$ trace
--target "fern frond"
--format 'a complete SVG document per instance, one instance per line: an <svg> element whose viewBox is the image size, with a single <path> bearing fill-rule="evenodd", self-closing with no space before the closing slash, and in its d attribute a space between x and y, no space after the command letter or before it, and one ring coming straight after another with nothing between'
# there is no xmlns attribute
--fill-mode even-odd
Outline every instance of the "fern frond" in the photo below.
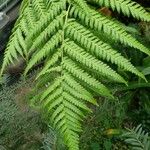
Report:
<svg viewBox="0 0 150 150"><path fill-rule="evenodd" d="M56 0L52 1L46 0L38 0L28 1L24 0L21 13L15 26L11 37L6 49L4 60L1 72L2 73L7 66L20 56L27 60L27 65L24 74L27 74L37 63L44 64L41 69L36 78L38 82L36 89L39 93L33 98L32 103L37 102L45 111L50 118L49 119L51 124L57 129L58 129L63 136L66 143L70 150L79 150L79 132L82 132L81 122L91 110L89 109L87 104L90 103L98 105L94 97L95 92L96 93L113 100L113 97L109 89L104 85L103 80L97 78L93 71L100 77L104 77L112 81L128 84L126 80L117 72L116 67L110 67L107 62L114 64L118 67L123 69L145 79L144 75L140 72L124 57L114 49L105 41L99 36L99 31L107 36L124 44L138 49L146 54L150 55L149 49L144 46L124 30L120 24L102 15L87 4L88 0ZM124 13L128 15L128 10L131 7L130 13L137 18L148 20L147 15L138 5L134 5L130 0L127 0L121 3L114 3L115 8L112 2L109 6L114 7L114 9L121 9ZM108 7L108 3L103 4ZM122 10L124 5L126 10ZM99 3L100 1L92 0ZM134 8L136 15L133 13ZM113 2L118 2L114 0Z"/></svg>
<svg viewBox="0 0 150 150"><path fill-rule="evenodd" d="M96 36L86 28L80 24L74 21L72 22L71 20L70 25L68 22L68 26L66 32L67 36L75 40L79 43L81 43L81 46L87 49L91 54L95 55L99 58L103 59L104 60L110 61L110 62L115 64L119 67L131 72L134 73L140 77L145 79L145 78L142 73L137 70L129 61L122 56L116 51L111 48L111 46L105 43L104 43Z"/></svg>
<svg viewBox="0 0 150 150"><path fill-rule="evenodd" d="M54 82L52 85L53 86L51 86L45 90L45 91L41 96L41 101L45 99L49 94L59 86L60 86L61 82L62 82L62 78L60 76L57 80L56 78Z"/></svg>
<svg viewBox="0 0 150 150"><path fill-rule="evenodd" d="M21 6L23 7L26 6L20 15L16 23L15 22L15 27L14 27L12 35L10 37L9 42L7 46L5 51L5 55L4 62L1 69L1 74L3 73L5 68L11 63L15 60L20 56L26 59L27 55L27 46L25 42L25 40L26 36L31 29L31 27L28 22L30 19L31 18L32 25L35 21L34 17L30 14L32 14L30 10L31 6L30 3L23 3L25 4ZM29 24L25 27L25 23ZM26 19L26 16L28 14L30 15L28 15ZM30 17L31 16L33 17Z"/></svg>
<svg viewBox="0 0 150 150"><path fill-rule="evenodd" d="M43 46L43 48L37 52L35 52L34 56L29 62L27 68L26 66L25 74L36 64L44 58L50 53L55 49L53 48L57 48L62 40L62 32L61 30L59 31Z"/></svg>
<svg viewBox="0 0 150 150"><path fill-rule="evenodd" d="M33 42L32 40L32 45L29 51L30 53L34 51L33 50L40 48L44 42L46 43L49 38L57 31L62 28L62 27L64 23L64 13L62 12L59 16L55 17L57 18L55 19L49 24L47 28L45 28L45 30L38 35L34 40Z"/></svg>
<svg viewBox="0 0 150 150"><path fill-rule="evenodd" d="M33 9L34 9L37 15L38 19L39 19L44 16L45 16L47 12L45 0L32 0Z"/></svg>
<svg viewBox="0 0 150 150"><path fill-rule="evenodd" d="M61 56L62 53L60 52L63 50L59 49L55 51L57 52L53 54L48 60L45 64L45 65L40 73L38 74L37 79L41 76L44 75L47 70L52 66L54 66Z"/></svg>
<svg viewBox="0 0 150 150"><path fill-rule="evenodd" d="M1 74L8 65L9 64L15 62L13 61L18 59L18 56L22 56L24 59L24 57L26 53L26 47L23 36L22 35L22 31L21 33L20 28L18 28L10 38L10 40L8 44L5 52L5 56L3 66L2 64Z"/></svg>
<svg viewBox="0 0 150 150"><path fill-rule="evenodd" d="M101 15L99 13L92 9L90 9L91 13L89 14L85 13L82 9L76 6L77 7L72 7L72 9L70 11L70 15L76 17L74 18L78 18L85 24L83 25L88 25L86 26L91 28L91 29L99 31L103 31L105 34L110 35L115 39L125 44L140 50L150 56L150 52L149 49L144 46L140 43L123 29L121 26L114 21Z"/></svg>
<svg viewBox="0 0 150 150"><path fill-rule="evenodd" d="M43 105L44 107L50 103L52 102L50 101L54 101L52 100L56 99L61 96L61 95L63 91L61 86L57 86L59 87L55 89L53 89L54 91L50 94L49 92L50 96L49 94L48 98L43 97L45 98L42 97L40 100L41 101L45 100L43 103Z"/></svg>
<svg viewBox="0 0 150 150"><path fill-rule="evenodd" d="M102 95L112 97L112 96L107 88L93 77L88 74L89 73L84 72L84 70L80 69L81 68L77 66L76 63L75 63L71 60L67 58L64 58L63 67L64 68L70 73L82 81L87 84L87 88L88 86L91 87L92 90Z"/></svg>
<svg viewBox="0 0 150 150"><path fill-rule="evenodd" d="M85 103L80 100L80 97L79 99L73 95L75 95L79 94L76 92L75 94L71 93L73 94L68 93L68 91L66 91L66 93L65 91L63 95L65 99L78 107L83 109L84 110L91 112L91 110L87 107ZM84 98L85 98L82 94L81 96ZM66 88L65 88L66 90L68 89ZM72 89L71 87L70 89ZM70 92L72 92L71 90ZM86 98L85 100L87 100Z"/></svg>
<svg viewBox="0 0 150 150"><path fill-rule="evenodd" d="M29 33L30 28L33 28L28 26L31 26L28 24L26 16L23 18L22 17L22 21L20 23L20 27L23 32L25 36L26 37Z"/></svg>
<svg viewBox="0 0 150 150"><path fill-rule="evenodd" d="M77 5L81 7L85 12L88 12L89 8L87 5L87 2L84 0L80 1L82 0L73 0L69 1L72 2Z"/></svg>
<svg viewBox="0 0 150 150"><path fill-rule="evenodd" d="M61 87L60 87L58 88L57 88L53 95L50 95L45 102L43 107L45 107L48 105L49 105L48 110L48 112L52 114L51 120L56 128L60 130L64 135L65 137L65 141L68 143L68 147L71 149L78 149L79 139L79 137L77 133L75 132L80 132L81 130L81 126L79 120L81 120L82 116L84 116L84 115L80 109L84 109L89 110L84 103L82 103L68 94L64 92L63 91ZM56 97L59 96L55 102L54 103L54 98ZM81 103L80 107L79 105L80 103ZM69 144L70 142L73 144ZM77 107L79 106L79 108ZM62 93L64 94L61 94ZM76 101L73 101L74 100Z"/></svg>
<svg viewBox="0 0 150 150"><path fill-rule="evenodd" d="M131 145L131 149L134 150L149 150L150 148L150 138L148 134L149 133L147 133L143 130L141 125L139 125L135 128L131 129L126 129L128 130L124 133L123 133L121 137L123 138L125 142Z"/></svg>
<svg viewBox="0 0 150 150"><path fill-rule="evenodd" d="M33 9L32 10L32 6L30 3L29 6L24 10L23 15L25 16L21 16L24 18L25 18L25 19L28 24L28 26L29 30L34 29L37 19L36 15ZM22 18L21 19L22 21Z"/></svg>
<svg viewBox="0 0 150 150"><path fill-rule="evenodd" d="M121 12L125 15L129 17L130 16L132 15L134 18L139 19L145 21L150 21L150 14L147 12L146 11L142 6L137 3L132 1L133 0L93 0L91 1L95 2L101 6L104 6L112 8L112 10L116 10L120 13Z"/></svg>
<svg viewBox="0 0 150 150"><path fill-rule="evenodd" d="M90 97L85 100L91 100L88 102L95 104L97 104L96 100L94 100L94 99L90 92L89 92L81 85L77 82L75 80L71 75L68 75L70 74L65 71L65 75L64 79L67 84L75 90L77 91L81 94L86 97Z"/></svg>
<svg viewBox="0 0 150 150"><path fill-rule="evenodd" d="M77 99L87 101L91 101L91 98L85 95L81 95L83 94L76 90L72 90L74 89L67 84L65 83L63 84L64 88L64 91L68 93L72 96L76 98Z"/></svg>
<svg viewBox="0 0 150 150"><path fill-rule="evenodd" d="M65 43L64 50L67 54L67 55L73 59L74 59L83 65L84 65L91 69L95 70L102 75L107 77L111 79L111 78L119 82L127 84L126 83L126 81L118 74L107 65L105 64L88 53L86 53L83 49L78 46L73 42L71 41L69 41ZM73 51L74 48L77 51Z"/></svg>
<svg viewBox="0 0 150 150"><path fill-rule="evenodd" d="M44 38L42 37L47 38L49 37L46 35L51 35L54 31L52 30L56 30L59 25L62 25L63 21L62 19L63 19L65 7L66 7L64 1L59 1L61 2L58 2L50 8L50 9L49 13L44 16L37 21L35 26L34 27L33 33L32 31L28 36L26 40L26 44L28 45L30 53L31 53L35 50L33 49L37 47L41 44L37 43L42 41L41 40ZM39 35L43 33L43 37L39 36ZM33 45L33 41L34 39L34 43ZM48 30L48 34L47 32Z"/></svg>

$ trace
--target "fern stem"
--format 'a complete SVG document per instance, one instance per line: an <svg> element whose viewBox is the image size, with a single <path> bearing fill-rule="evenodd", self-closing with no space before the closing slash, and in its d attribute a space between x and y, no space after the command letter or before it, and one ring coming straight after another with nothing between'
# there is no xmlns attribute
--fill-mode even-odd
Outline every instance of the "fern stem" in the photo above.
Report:
<svg viewBox="0 0 150 150"><path fill-rule="evenodd" d="M69 6L66 12L64 24L62 31L63 31L62 34L62 42L61 49L62 47L61 58L61 63L63 63L63 56L64 58L63 51L63 46L65 42L65 29L68 21L68 17L71 5L69 3ZM61 71L61 76L63 76L63 71ZM63 70L63 69L62 68L62 70Z"/></svg>

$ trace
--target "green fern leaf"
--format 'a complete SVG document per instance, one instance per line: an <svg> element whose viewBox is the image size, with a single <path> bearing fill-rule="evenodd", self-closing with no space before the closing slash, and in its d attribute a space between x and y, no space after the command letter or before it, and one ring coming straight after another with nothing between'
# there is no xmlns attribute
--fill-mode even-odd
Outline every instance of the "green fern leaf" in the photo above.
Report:
<svg viewBox="0 0 150 150"><path fill-rule="evenodd" d="M62 39L62 32L61 30L59 31L46 43L40 51L36 52L35 52L34 56L30 62L29 63L25 71L25 74L36 64L39 62L45 57L53 50L58 47Z"/></svg>
<svg viewBox="0 0 150 150"><path fill-rule="evenodd" d="M104 43L97 38L92 32L88 31L88 29L78 23L74 21L69 24L67 30L67 36L78 42L82 41L82 46L88 50L94 55L95 55L99 58L103 59L104 60L110 61L110 62L115 64L119 67L136 74L137 75L143 78L144 78L143 74L138 71L128 60L123 57L116 51L111 48L108 44Z"/></svg>
<svg viewBox="0 0 150 150"><path fill-rule="evenodd" d="M147 12L146 12L144 8L137 3L132 1L133 0L92 0L92 1L97 3L98 4L102 6L104 6L112 8L112 10L116 10L120 13L121 12L125 15L127 15L129 17L131 15L135 18L145 21L150 21L150 14Z"/></svg>
<svg viewBox="0 0 150 150"><path fill-rule="evenodd" d="M47 14L46 4L45 0L32 0L33 10L34 8L35 12L38 12L36 13L38 18L39 19L44 16L45 16L46 12Z"/></svg>
<svg viewBox="0 0 150 150"><path fill-rule="evenodd" d="M112 20L101 15L97 12L96 11L91 9L91 13L89 14L85 13L82 9L76 6L77 7L73 7L71 11L70 9L70 13L71 17L72 15L76 18L79 18L83 23L84 21L84 25L86 25L90 28L92 29L96 29L97 31L101 31L101 30L108 35L110 35L117 40L125 44L138 49L150 56L150 52L149 49L144 46L140 43L134 38L123 29L119 24Z"/></svg>
<svg viewBox="0 0 150 150"><path fill-rule="evenodd" d="M81 123L87 114L91 112L87 104L90 103L97 105L94 95L96 93L101 95L110 99L114 98L109 89L104 85L103 80L97 78L93 73L94 71L99 77L103 77L109 80L127 84L127 81L118 73L116 69L107 64L107 62L114 64L118 67L123 69L145 79L144 75L135 68L128 60L115 50L108 43L103 41L99 35L99 31L109 37L129 46L136 48L150 56L150 50L147 48L126 32L122 26L117 22L102 15L88 5L88 0L57 0L53 1L43 0L38 0L28 1L24 0L22 4L20 17L19 17L5 52L5 56L1 72L2 74L6 67L20 56L27 60L27 64L24 75L26 74L39 63L43 64L41 70L36 79L38 83L36 87L38 94L32 99L32 103L37 102L45 111L49 117L49 121L53 126L54 128L58 129L63 136L66 143L70 150L79 150L79 134L82 130ZM111 6L113 10L117 9L128 15L132 15L137 18L148 20L149 14L142 10L144 9L138 5L133 5L133 2L127 1L121 3L116 3L118 0L111 1L111 5L108 0L104 2L94 0L102 5ZM140 129L138 132L138 137L145 134ZM145 135L144 143L148 142ZM132 137L129 141L136 142Z"/></svg>
<svg viewBox="0 0 150 150"><path fill-rule="evenodd" d="M68 56L80 63L81 63L86 66L90 68L91 69L95 70L101 74L105 76L106 76L111 79L112 78L117 81L119 82L126 83L126 82L120 75L115 72L105 64L99 60L95 59L92 55L90 55L83 50L73 42L71 41L67 42L66 41L64 48L64 52L66 52ZM73 51L74 48L77 51Z"/></svg>
<svg viewBox="0 0 150 150"><path fill-rule="evenodd" d="M131 129L126 129L128 130L124 132L126 133L123 133L121 137L125 140L124 141L130 145L131 145L131 149L134 150L149 150L150 148L150 141L148 133L147 133L142 129L141 125L139 125L135 128Z"/></svg>

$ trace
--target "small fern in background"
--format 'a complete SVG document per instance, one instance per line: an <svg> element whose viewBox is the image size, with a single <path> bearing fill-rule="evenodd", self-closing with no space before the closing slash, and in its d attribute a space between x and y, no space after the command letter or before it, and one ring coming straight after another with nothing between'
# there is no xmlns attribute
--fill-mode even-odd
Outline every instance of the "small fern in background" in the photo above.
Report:
<svg viewBox="0 0 150 150"><path fill-rule="evenodd" d="M37 85L38 94L32 99L32 103L38 103L45 111L49 117L49 123L60 132L63 136L66 143L70 150L79 150L79 132L82 132L81 122L90 111L86 104L91 103L97 106L97 103L94 97L95 93L99 94L110 99L113 99L113 95L103 82L102 78L115 82L127 84L127 81L118 73L116 67L132 73L145 80L146 80L143 74L131 64L129 60L124 57L107 42L102 39L100 35L101 31L105 36L109 36L113 40L137 49L142 52L150 56L150 50L129 34L127 33L122 24L101 14L88 4L88 0L58 0L54 1L44 0L24 0L21 7L20 16L18 19L14 28L5 52L4 60L1 71L1 75L8 65L21 57L26 60L27 65L25 71L25 75L36 65L39 63L44 63L40 73L37 75L38 87ZM93 0L92 2L100 5L109 7L128 16L132 16L139 20L150 21L150 14L140 5L130 0ZM51 73L56 74L51 83ZM113 64L113 66L107 64Z"/></svg>
<svg viewBox="0 0 150 150"><path fill-rule="evenodd" d="M43 141L43 145L42 148L41 146L42 150L66 150L66 148L63 142L61 137L60 136L57 132L58 131L54 131L50 126L49 129L47 133L46 133Z"/></svg>
<svg viewBox="0 0 150 150"><path fill-rule="evenodd" d="M125 139L124 140L127 144L131 145L131 149L134 150L149 150L150 148L150 138L148 133L147 133L143 130L141 125L139 125L135 128L131 129L126 129L128 130L124 133L123 133L121 137Z"/></svg>

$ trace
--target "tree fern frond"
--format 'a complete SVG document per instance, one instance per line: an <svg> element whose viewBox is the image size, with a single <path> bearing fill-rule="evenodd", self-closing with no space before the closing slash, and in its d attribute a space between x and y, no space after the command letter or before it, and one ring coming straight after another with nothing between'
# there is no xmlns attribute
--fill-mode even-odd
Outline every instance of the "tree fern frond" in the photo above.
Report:
<svg viewBox="0 0 150 150"><path fill-rule="evenodd" d="M41 96L41 100L43 100L54 90L59 86L60 86L61 82L62 82L62 78L59 77L58 79L55 79L54 83L45 90L44 92Z"/></svg>
<svg viewBox="0 0 150 150"><path fill-rule="evenodd" d="M73 96L72 95L72 94L67 93L69 92L64 92L63 94L64 98L78 107L90 112L92 111L86 106L84 102L83 102L79 99L78 99Z"/></svg>
<svg viewBox="0 0 150 150"><path fill-rule="evenodd" d="M22 34L20 30L20 28L18 28L10 39L10 41L7 46L5 53L4 63L3 64L1 70L1 74L8 65L9 64L14 62L15 59L16 61L19 55L20 57L20 54L23 58L25 56L23 52L23 51L26 52L26 45L24 45L24 41L22 35L19 34ZM22 45L24 47L24 51L21 46ZM19 40L22 44L20 45L20 43L18 42Z"/></svg>
<svg viewBox="0 0 150 150"><path fill-rule="evenodd" d="M74 112L72 113L77 113L81 118L85 118L85 115L83 111L79 108L66 100L65 99L64 97L63 105L68 108L72 110ZM75 129L74 128L74 130L75 130Z"/></svg>
<svg viewBox="0 0 150 150"><path fill-rule="evenodd" d="M126 59L120 54L116 51L111 48L108 44L104 43L96 36L89 31L88 30L88 29L78 23L74 21L69 24L68 25L66 32L67 36L68 36L74 40L75 40L79 43L90 52L94 55L95 55L99 58L102 58L104 60L110 61L110 62L115 64L119 67L136 74L137 75L145 79L145 78L142 73L141 73Z"/></svg>
<svg viewBox="0 0 150 150"><path fill-rule="evenodd" d="M22 1L20 8L20 14L23 14L24 12L25 9L26 11L26 7L27 9L30 3L30 1L26 0L27 1Z"/></svg>
<svg viewBox="0 0 150 150"><path fill-rule="evenodd" d="M79 99L86 101L90 101L89 102L93 100L89 97L85 95L81 95L83 94L77 91L78 90L73 90L68 84L64 83L63 82L64 91L70 94L71 96L76 98Z"/></svg>
<svg viewBox="0 0 150 150"><path fill-rule="evenodd" d="M26 74L34 65L40 61L50 53L50 52L54 51L55 47L57 50L57 48L62 40L62 32L61 30L59 31L45 44L41 50L39 50L36 54L35 52L34 56L29 62L26 68L25 73Z"/></svg>
<svg viewBox="0 0 150 150"><path fill-rule="evenodd" d="M53 126L54 128L58 129L64 138L64 140L69 148L69 150L79 150L79 132L82 132L81 122L91 110L89 109L87 104L91 103L98 106L93 94L97 93L108 98L112 99L114 98L108 88L103 84L103 80L98 78L94 73L98 74L99 77L104 77L110 80L127 84L123 77L115 70L116 66L125 70L133 73L145 79L144 75L135 68L128 60L110 46L107 41L102 39L98 32L100 32L107 36L124 44L138 49L146 54L150 55L149 49L147 48L125 31L119 23L102 15L93 9L95 8L88 5L88 0L36 0L30 1L24 0L21 8L23 9L13 30L13 33L7 46L1 72L2 74L6 67L20 56L27 60L27 64L24 75L26 74L38 63L43 64L40 72L37 76L37 86L35 87L38 94L33 98L32 103L38 103L45 111L49 117L49 121ZM144 20L148 20L148 14L144 12L143 8L134 3L129 0L121 1L123 0L113 0L110 5L108 0L104 3L105 6L109 6L122 11L128 16L129 11L133 16ZM92 0L103 5L102 0ZM108 65L107 62L108 62L117 66ZM114 3L118 1L123 3ZM140 130L139 134L143 134Z"/></svg>
<svg viewBox="0 0 150 150"><path fill-rule="evenodd" d="M59 66L51 68L46 71L45 70L45 74L50 74L51 73L58 72L58 73L62 71L62 70L61 66Z"/></svg>
<svg viewBox="0 0 150 150"><path fill-rule="evenodd" d="M83 120L80 116L80 115L73 113L71 109L67 108L66 109L66 113L69 117L74 118L74 119L79 121L83 121Z"/></svg>
<svg viewBox="0 0 150 150"><path fill-rule="evenodd" d="M112 8L113 10L117 10L120 14L121 11L123 14L128 16L128 18L131 14L134 18L139 19L145 21L150 21L150 13L146 12L146 11L142 6L137 3L132 1L133 0L92 0L92 1L97 3L98 4L102 6L104 6Z"/></svg>
<svg viewBox="0 0 150 150"><path fill-rule="evenodd" d="M50 102L51 104L51 100L52 102L55 98L56 99L61 96L61 95L63 91L62 92L62 87L59 87L55 89L54 90L52 94L47 97L49 98L46 98L44 102L42 102L44 99L39 100L43 103L44 107L45 106L49 104ZM43 98L43 97L42 96L42 98Z"/></svg>
<svg viewBox="0 0 150 150"><path fill-rule="evenodd" d="M85 13L81 8L77 7L72 7L72 10L71 8L70 13L71 17L72 15L76 18L79 18L81 21L82 22L89 27L94 30L101 31L102 31L107 34L110 35L115 39L123 43L140 50L150 56L150 52L149 49L144 46L140 43L134 38L129 34L114 21L101 15L97 12L94 10L90 9L91 13L89 14Z"/></svg>
<svg viewBox="0 0 150 150"><path fill-rule="evenodd" d="M24 12L23 10L21 15L20 13L20 15L17 22L16 23L14 28L13 31L12 35L10 37L9 42L6 48L4 62L2 66L1 73L2 75L2 73L6 67L21 55L22 57L26 59L27 55L27 45L25 43L25 37L26 39L25 35L27 35L28 31L32 28L29 26L30 27L26 27L25 28L24 23L29 21L30 20L32 20L32 24L35 22L34 17L31 17L31 19L30 18L31 14L32 11L28 11L30 10L30 4L26 4L25 2L25 5L28 6L24 8ZM26 14L30 14L27 16L28 18L27 20L26 15ZM24 6L23 4L22 7Z"/></svg>
<svg viewBox="0 0 150 150"><path fill-rule="evenodd" d="M87 2L84 0L80 1L82 0L72 0L69 2L72 2L79 6L86 12L88 12L89 7L87 6Z"/></svg>
<svg viewBox="0 0 150 150"><path fill-rule="evenodd" d="M29 29L29 24L28 24L26 16L23 18L22 17L22 21L20 23L20 27L23 32L23 33L25 36L26 37L29 33L30 27Z"/></svg>
<svg viewBox="0 0 150 150"><path fill-rule="evenodd" d="M147 133L142 129L141 125L139 125L135 128L131 129L126 129L128 130L124 132L121 137L123 138L125 142L131 145L131 149L134 150L149 150L150 148L150 138L148 134L149 133Z"/></svg>
<svg viewBox="0 0 150 150"><path fill-rule="evenodd" d="M37 79L41 76L47 72L47 70L57 62L61 56L61 49L55 51L57 52L53 54L51 58L50 56L50 60L49 58L48 60L45 64L45 65L40 73L38 74L36 79Z"/></svg>
<svg viewBox="0 0 150 150"><path fill-rule="evenodd" d="M32 5L30 2L28 7L25 7L27 8L23 11L25 12L21 12L24 14L20 16L21 18L21 22L22 20L22 19L26 21L28 25L27 26L26 28L28 28L28 30L33 30L35 26L37 19L37 17L33 8L32 9ZM19 25L21 24L20 22Z"/></svg>
<svg viewBox="0 0 150 150"><path fill-rule="evenodd" d="M32 40L32 44L31 48L29 45L28 47L30 48L29 52L31 53L32 51L42 46L42 42L43 43L47 42L47 39L51 38L49 37L51 36L57 31L61 29L62 29L62 27L64 23L64 14L63 12L58 16L49 24L47 28L45 28L45 30L38 35L34 40L33 42ZM27 43L28 45L28 42Z"/></svg>
<svg viewBox="0 0 150 150"><path fill-rule="evenodd" d="M86 53L83 49L78 46L73 42L71 41L69 41L65 43L64 50L67 54L68 55L72 58L79 62L80 63L94 70L95 70L102 75L103 75L111 79L113 79L119 82L127 84L126 83L126 81L118 74L107 65L105 64L88 53ZM76 49L76 51L73 51L73 49Z"/></svg>
<svg viewBox="0 0 150 150"><path fill-rule="evenodd" d="M94 100L94 99L90 92L89 92L81 85L76 81L75 80L73 77L66 72L65 71L65 75L64 79L67 84L74 89L84 96L87 97L88 95L89 98L87 100L89 99L90 101L88 102L95 104L97 104L96 100Z"/></svg>
<svg viewBox="0 0 150 150"><path fill-rule="evenodd" d="M18 39L17 39L22 49L23 53L21 51L17 51L19 52L22 57L24 53L26 57L27 53L27 49L24 38L23 39L22 31L18 29L16 34L17 34ZM19 48L16 49L19 50Z"/></svg>
<svg viewBox="0 0 150 150"><path fill-rule="evenodd" d="M59 105L61 104L62 100L62 98L60 97L58 98L54 101L51 102L47 107L48 112L49 112L54 109Z"/></svg>
<svg viewBox="0 0 150 150"><path fill-rule="evenodd" d="M49 9L53 3L53 1L45 0L45 2L47 10L49 10Z"/></svg>
<svg viewBox="0 0 150 150"><path fill-rule="evenodd" d="M62 11L65 11L66 7L66 3L62 0L60 1L59 1L53 4L48 11L48 13L42 17L38 19L34 28L33 32L30 32L32 33L28 35L29 37L28 36L29 40L31 37L35 38L37 34L38 36L40 32L47 27L52 20L56 18L55 17L62 13Z"/></svg>
<svg viewBox="0 0 150 150"><path fill-rule="evenodd" d="M45 1L46 0L32 0L33 9L34 9L36 13L38 18L40 19L41 17L45 16L45 15L47 12Z"/></svg>
<svg viewBox="0 0 150 150"><path fill-rule="evenodd" d="M50 12L48 14L41 18L39 19L41 20L37 21L35 26L33 32L30 33L32 34L29 34L26 40L26 44L27 44L31 52L33 51L33 48L39 45L38 43L41 39L39 35L43 33L44 34L43 36L49 35L52 31L56 29L55 28L59 26L57 25L62 25L63 21L62 18L63 20L64 13L62 11L65 7L64 2L59 2L57 6L56 4L56 7L52 8ZM34 45L32 45L32 40L37 41L37 42L34 42ZM49 33L48 35L47 31L46 33L47 30ZM38 45L35 44L37 43L38 44ZM53 19L53 23L52 21ZM45 33L44 31L45 29ZM49 30L50 28L50 31ZM31 47L32 46L32 49Z"/></svg>
<svg viewBox="0 0 150 150"><path fill-rule="evenodd" d="M72 60L65 58L64 57L63 68L64 68L70 73L82 81L86 83L89 87L91 86L94 91L102 95L103 95L107 96L112 97L112 96L107 88L99 82L94 78L87 73L85 72L76 65Z"/></svg>

